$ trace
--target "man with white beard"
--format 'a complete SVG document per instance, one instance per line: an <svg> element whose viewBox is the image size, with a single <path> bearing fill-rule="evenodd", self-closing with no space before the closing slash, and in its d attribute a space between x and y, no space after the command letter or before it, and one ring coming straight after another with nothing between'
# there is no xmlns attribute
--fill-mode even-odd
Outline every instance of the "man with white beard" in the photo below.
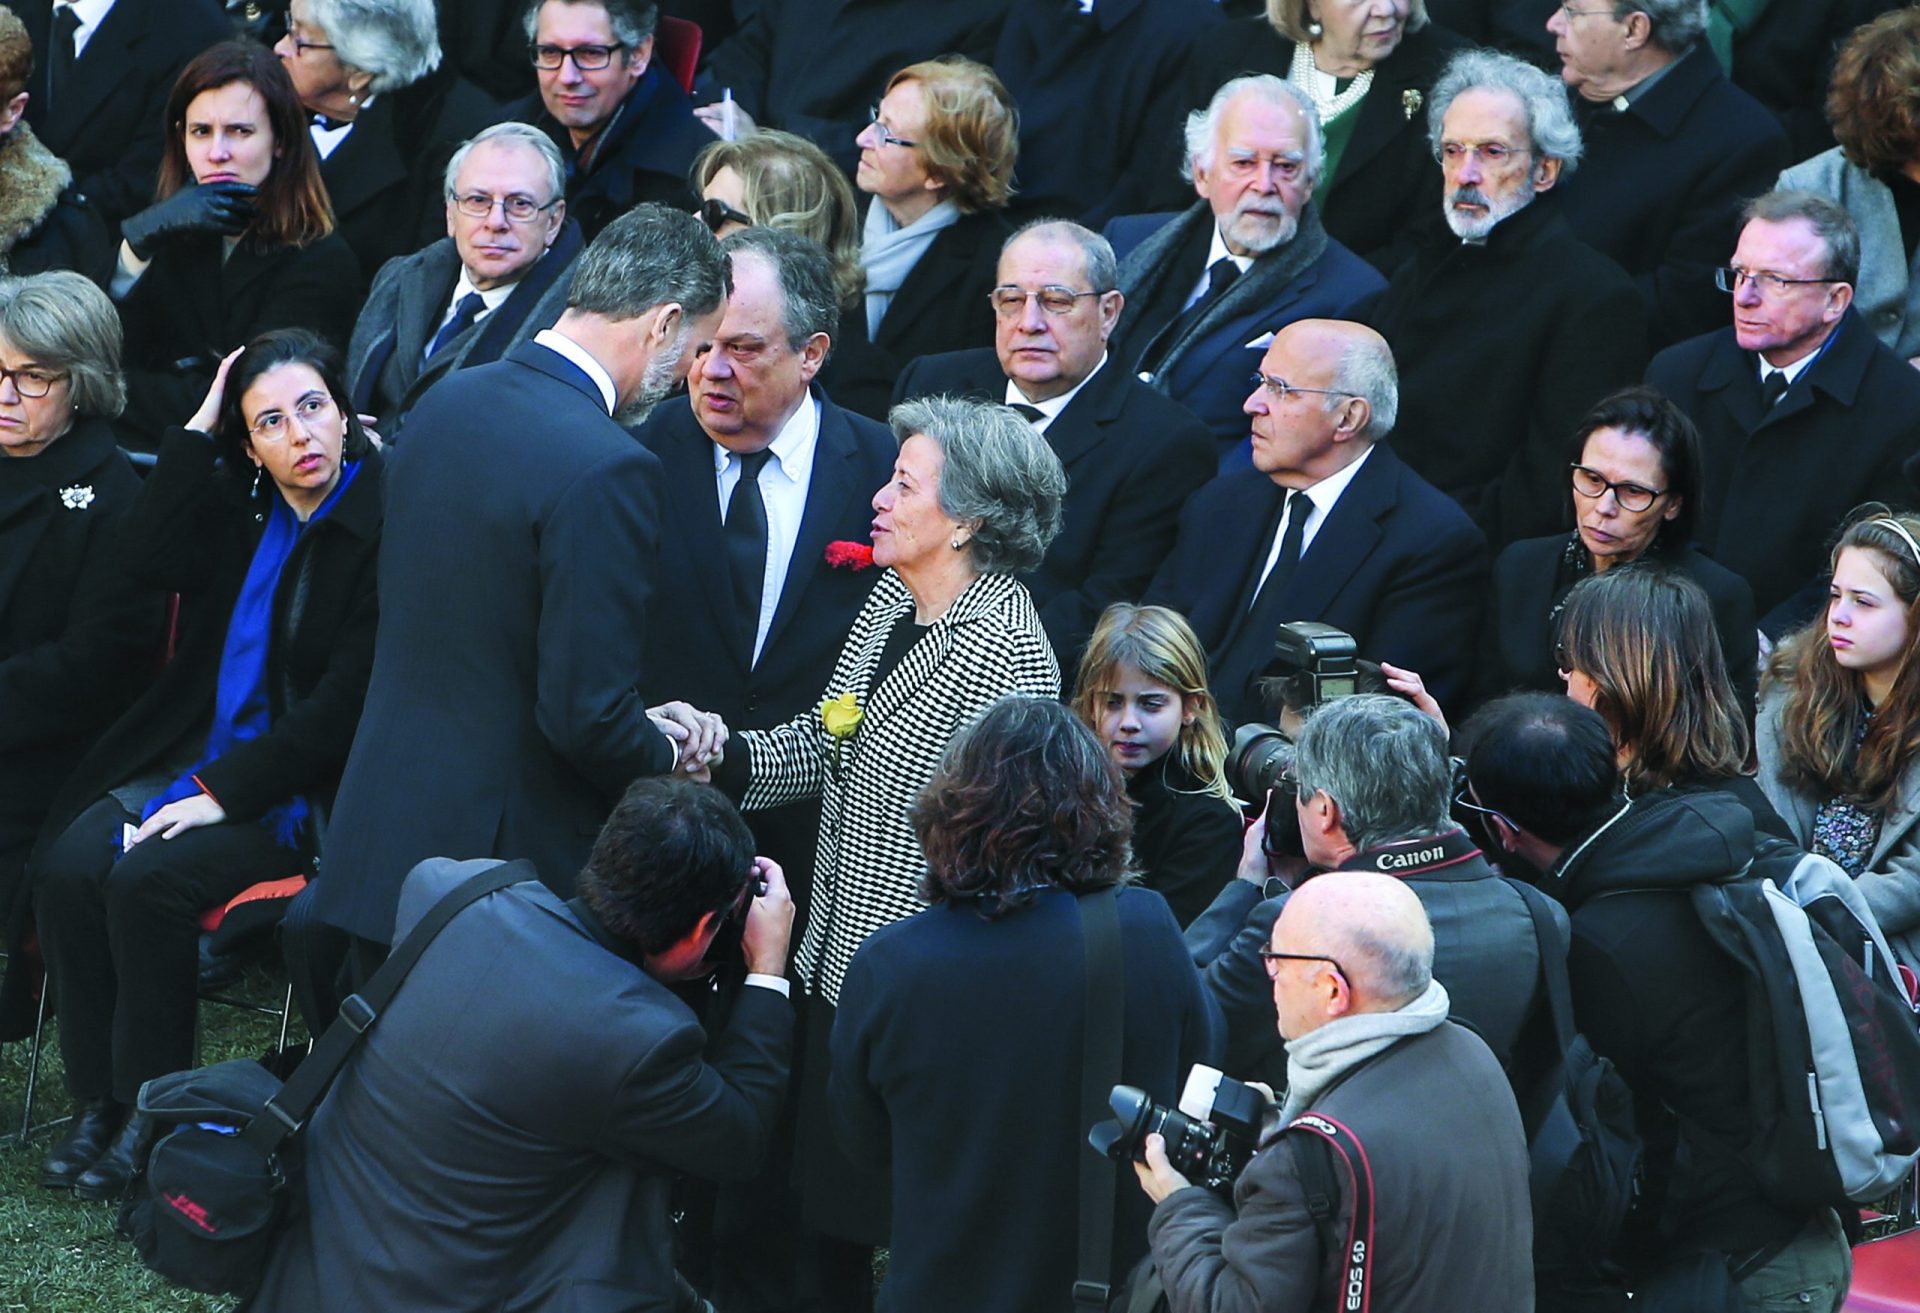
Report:
<svg viewBox="0 0 1920 1313"><path fill-rule="evenodd" d="M366 704L332 812L322 873L296 923L305 931L310 916L349 935L356 986L385 958L403 877L428 857L530 859L548 887L568 898L599 824L634 778L698 764L716 744L650 713L642 697L647 624L672 621L648 614L660 532L660 462L614 421L636 418L679 385L723 318L730 285L730 261L697 218L645 204L612 221L578 258L559 321L492 363L460 371L423 396L388 467L386 524L377 574L381 608ZM323 1000L324 952L307 943L295 955ZM328 1018L308 1017L315 1034Z"/></svg>
<svg viewBox="0 0 1920 1313"><path fill-rule="evenodd" d="M1456 55L1434 87L1428 113L1434 153L1443 172L1443 216L1452 235L1438 234L1397 271L1368 320L1388 340L1401 370L1401 409L1394 447L1407 464L1460 503L1495 545L1558 530L1567 504L1567 444L1585 410L1609 392L1638 381L1648 355L1644 302L1627 273L1575 237L1557 210L1553 189L1579 162L1583 144L1561 81L1515 58L1488 50Z"/></svg>
<svg viewBox="0 0 1920 1313"><path fill-rule="evenodd" d="M1126 303L1108 348L1117 362L1194 413L1220 441L1221 469L1250 467L1250 450L1243 407L1252 375L1275 331L1299 319L1349 319L1385 286L1374 268L1326 234L1310 199L1323 171L1325 144L1318 114L1307 95L1280 78L1261 75L1232 79L1186 121L1188 171L1200 200L1185 212L1116 218L1106 232L1120 261L1119 286Z"/></svg>

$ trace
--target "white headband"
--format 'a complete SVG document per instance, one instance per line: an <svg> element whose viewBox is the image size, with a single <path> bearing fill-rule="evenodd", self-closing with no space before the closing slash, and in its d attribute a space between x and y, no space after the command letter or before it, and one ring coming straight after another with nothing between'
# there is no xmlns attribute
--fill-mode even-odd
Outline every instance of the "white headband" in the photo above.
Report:
<svg viewBox="0 0 1920 1313"><path fill-rule="evenodd" d="M1908 546L1914 557L1916 564L1920 564L1920 544L1908 530L1896 520L1889 517L1881 517L1868 522L1873 525L1887 528L1897 534Z"/></svg>

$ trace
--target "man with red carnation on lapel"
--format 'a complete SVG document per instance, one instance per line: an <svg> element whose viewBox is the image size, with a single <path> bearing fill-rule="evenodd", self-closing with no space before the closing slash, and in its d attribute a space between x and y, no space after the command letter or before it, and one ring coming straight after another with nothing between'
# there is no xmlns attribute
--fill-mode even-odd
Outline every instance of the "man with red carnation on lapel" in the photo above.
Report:
<svg viewBox="0 0 1920 1313"><path fill-rule="evenodd" d="M722 242L733 261L734 292L714 342L689 371L687 395L656 407L636 435L664 464L661 564L644 671L649 695L681 700L721 716L730 729L771 728L817 700L878 571L856 568L870 561L870 499L890 475L897 446L887 426L840 409L812 382L832 349L839 316L830 259L822 247L794 234L753 227ZM811 801L751 815L758 848L795 874L794 901L804 910L818 827L818 802Z"/></svg>

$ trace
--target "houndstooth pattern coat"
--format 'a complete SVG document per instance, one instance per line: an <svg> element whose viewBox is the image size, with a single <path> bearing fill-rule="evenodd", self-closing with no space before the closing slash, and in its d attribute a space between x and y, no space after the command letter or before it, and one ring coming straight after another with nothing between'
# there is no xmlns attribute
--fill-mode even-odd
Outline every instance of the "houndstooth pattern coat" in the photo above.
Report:
<svg viewBox="0 0 1920 1313"><path fill-rule="evenodd" d="M841 981L855 951L871 932L920 910L924 858L908 819L908 809L932 776L951 738L994 702L1011 693L1058 697L1060 669L1026 588L1010 575L988 574L971 583L874 689L874 670L894 626L915 602L899 576L889 569L874 586L843 647L824 697L853 692L864 714L856 734L841 743L838 762L816 706L769 730L744 731L752 780L742 799L745 810L769 808L818 794L823 803L814 886L795 966L808 992L835 1005Z"/></svg>

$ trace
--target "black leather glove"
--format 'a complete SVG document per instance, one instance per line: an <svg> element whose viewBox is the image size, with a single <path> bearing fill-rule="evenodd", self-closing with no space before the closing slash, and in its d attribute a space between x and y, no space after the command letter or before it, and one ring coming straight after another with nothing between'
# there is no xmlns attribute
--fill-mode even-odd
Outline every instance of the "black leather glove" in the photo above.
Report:
<svg viewBox="0 0 1920 1313"><path fill-rule="evenodd" d="M203 232L237 237L254 217L256 189L253 185L236 181L225 181L189 186L123 221L121 235L139 258L149 260L158 245L179 235Z"/></svg>

